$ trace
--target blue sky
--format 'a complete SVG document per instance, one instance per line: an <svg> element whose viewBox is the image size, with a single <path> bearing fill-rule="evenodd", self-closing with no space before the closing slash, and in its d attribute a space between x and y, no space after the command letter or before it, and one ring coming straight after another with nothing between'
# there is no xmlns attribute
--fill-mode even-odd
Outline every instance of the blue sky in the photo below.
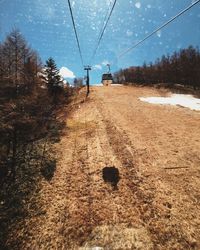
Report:
<svg viewBox="0 0 200 250"><path fill-rule="evenodd" d="M168 26L123 57L118 60L117 57L120 53L147 35L175 15L194 1L190 0L169 0L165 1L157 0L118 0L102 41L95 58L92 63L93 69L91 73L91 83L99 83L101 80L101 74L107 71L106 62L112 63L111 68L112 72L122 68L134 65L142 65L144 61L148 62L153 61L160 56L191 45L196 46L200 46L200 3L195 6ZM43 62L50 56L54 58L59 68L66 67L73 72L72 76L81 77L85 75L81 63L77 47L68 6L67 0L0 0L0 40L3 40L13 27L19 28L31 46L39 52ZM106 13L110 4L114 0L71 0L76 25L80 41L80 44L83 55L84 64L89 64L93 52L96 45L98 36Z"/></svg>

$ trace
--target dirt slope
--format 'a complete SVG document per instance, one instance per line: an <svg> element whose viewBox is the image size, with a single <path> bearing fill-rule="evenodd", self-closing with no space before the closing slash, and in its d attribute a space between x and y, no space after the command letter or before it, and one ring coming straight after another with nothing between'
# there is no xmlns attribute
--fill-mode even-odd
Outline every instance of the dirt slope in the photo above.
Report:
<svg viewBox="0 0 200 250"><path fill-rule="evenodd" d="M38 216L26 220L21 231L23 241L21 242L20 249L90 249L97 246L106 249L200 249L200 153L200 113L179 107L153 105L141 102L137 97L146 96L157 96L168 93L162 93L155 89L117 86L118 87L93 87L89 100L83 103L67 121L67 129L60 142L56 147L60 158L55 175L50 183L44 181L40 196L41 210L46 212ZM120 179L116 187L103 181L102 171L105 166L115 166L119 171Z"/></svg>

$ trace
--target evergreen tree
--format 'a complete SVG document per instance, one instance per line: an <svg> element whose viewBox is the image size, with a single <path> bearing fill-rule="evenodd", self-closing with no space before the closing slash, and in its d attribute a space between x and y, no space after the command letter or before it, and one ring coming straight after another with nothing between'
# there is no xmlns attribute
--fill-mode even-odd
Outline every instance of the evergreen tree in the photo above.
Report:
<svg viewBox="0 0 200 250"><path fill-rule="evenodd" d="M59 70L58 70L55 62L53 58L50 57L46 62L45 69L45 79L46 83L49 93L55 97L57 96L57 95L62 89L63 82L60 75L59 74Z"/></svg>

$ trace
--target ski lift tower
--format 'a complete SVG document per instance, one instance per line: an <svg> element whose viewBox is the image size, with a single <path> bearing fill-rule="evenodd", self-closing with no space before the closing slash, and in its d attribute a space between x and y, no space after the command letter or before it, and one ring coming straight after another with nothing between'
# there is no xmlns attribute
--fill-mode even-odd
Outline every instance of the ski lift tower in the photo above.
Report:
<svg viewBox="0 0 200 250"><path fill-rule="evenodd" d="M91 70L91 66L87 65L89 66L85 66L84 69L85 70L87 71L86 83L87 89L87 94L86 95L88 96L90 92L89 83L90 83L89 72Z"/></svg>
<svg viewBox="0 0 200 250"><path fill-rule="evenodd" d="M111 68L110 69L110 64L107 64L108 70L108 74L110 74Z"/></svg>

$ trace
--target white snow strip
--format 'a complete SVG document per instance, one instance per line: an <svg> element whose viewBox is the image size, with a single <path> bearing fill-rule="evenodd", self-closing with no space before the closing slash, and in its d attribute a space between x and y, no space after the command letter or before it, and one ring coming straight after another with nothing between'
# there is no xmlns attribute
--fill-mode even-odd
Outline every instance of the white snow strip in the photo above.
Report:
<svg viewBox="0 0 200 250"><path fill-rule="evenodd" d="M111 84L112 87L123 86L122 84L117 84L113 83L115 84Z"/></svg>
<svg viewBox="0 0 200 250"><path fill-rule="evenodd" d="M200 110L200 99L196 98L195 98L191 95L177 94L173 94L169 97L143 97L139 98L141 101L146 102L153 104L171 105L178 105L184 107L189 108L192 110Z"/></svg>
<svg viewBox="0 0 200 250"><path fill-rule="evenodd" d="M91 86L100 86L100 87L104 85L100 83L101 84L91 84Z"/></svg>

